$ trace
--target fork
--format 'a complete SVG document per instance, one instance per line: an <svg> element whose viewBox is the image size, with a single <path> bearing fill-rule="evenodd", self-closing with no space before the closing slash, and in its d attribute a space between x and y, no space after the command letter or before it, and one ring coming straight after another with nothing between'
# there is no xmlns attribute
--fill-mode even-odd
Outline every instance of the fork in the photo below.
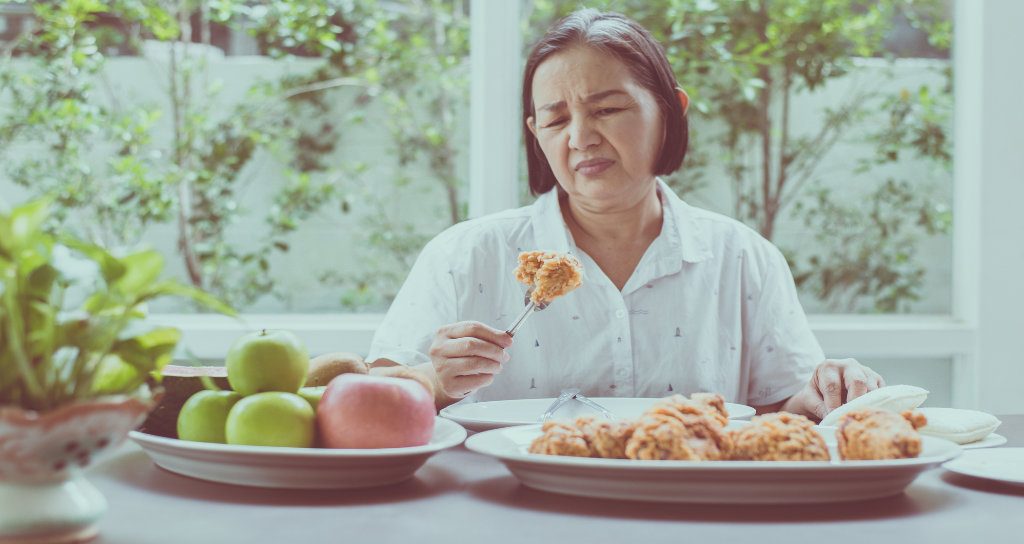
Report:
<svg viewBox="0 0 1024 544"><path fill-rule="evenodd" d="M527 318L535 312L540 311L546 308L548 304L545 302L538 304L532 301L531 296L534 290L534 286L530 286L525 295L524 301L525 307L522 313L517 318L510 328L504 332L512 338L525 322Z"/></svg>
<svg viewBox="0 0 1024 544"><path fill-rule="evenodd" d="M615 417L603 406L582 394L578 388L568 388L561 391L558 397L545 411L537 420L542 423L546 421L560 408L568 402L574 399L589 407L599 411L605 418L614 421Z"/></svg>

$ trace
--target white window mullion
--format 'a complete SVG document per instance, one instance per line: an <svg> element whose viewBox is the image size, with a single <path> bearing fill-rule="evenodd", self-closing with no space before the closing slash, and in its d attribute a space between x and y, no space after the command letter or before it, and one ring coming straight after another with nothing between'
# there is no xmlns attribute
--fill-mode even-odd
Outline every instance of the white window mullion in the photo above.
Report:
<svg viewBox="0 0 1024 544"><path fill-rule="evenodd" d="M520 110L520 84L522 58L519 1L472 0L470 5L471 97L469 208L469 217L476 217L518 206L518 171L521 141Z"/></svg>
<svg viewBox="0 0 1024 544"><path fill-rule="evenodd" d="M979 136L982 132L982 91L983 29L982 5L962 0L955 3L953 51L954 91L955 100L953 137L954 141L954 161L952 267L952 314L971 327L976 328L979 322L978 315L980 244L980 193L982 140ZM977 336L964 354L953 359L953 398L959 407L972 408L978 406L978 382L976 378L978 359L974 356L978 349Z"/></svg>

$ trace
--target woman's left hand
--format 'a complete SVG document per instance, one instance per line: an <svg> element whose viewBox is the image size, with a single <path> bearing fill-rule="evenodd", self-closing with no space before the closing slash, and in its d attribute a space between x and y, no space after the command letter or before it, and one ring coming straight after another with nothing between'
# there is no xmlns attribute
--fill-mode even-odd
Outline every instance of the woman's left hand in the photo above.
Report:
<svg viewBox="0 0 1024 544"><path fill-rule="evenodd" d="M816 368L810 380L802 390L785 402L781 409L790 412L805 415L820 420L831 411L843 404L868 392L885 386L884 379L876 372L854 359L842 359L840 360L826 360Z"/></svg>

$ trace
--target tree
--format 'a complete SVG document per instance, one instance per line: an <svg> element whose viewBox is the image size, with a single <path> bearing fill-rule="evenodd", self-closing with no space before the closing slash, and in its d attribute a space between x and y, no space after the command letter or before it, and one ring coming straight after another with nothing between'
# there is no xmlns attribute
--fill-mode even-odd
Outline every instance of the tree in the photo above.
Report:
<svg viewBox="0 0 1024 544"><path fill-rule="evenodd" d="M289 252L289 238L306 219L337 204L342 213L359 213L367 219L358 235L381 249L373 265L343 274L325 271L323 278L348 288L342 302L352 306L384 306L425 239L403 218L391 217L384 209L388 195L360 178L365 164L333 164L331 156L343 142L341 127L360 123L370 102L385 103L400 170L412 172L427 162L429 179L436 180L444 193L446 225L465 218L464 182L455 167L460 111L468 106L468 20L462 2L430 1L396 4L368 0L343 2L282 0L271 2L212 0L167 2L128 0L106 3L89 0L35 2L32 7L37 29L6 45L0 87L10 95L8 113L0 119L0 141L7 152L8 177L33 192L59 195L56 213L60 226L86 232L88 238L111 248L134 245L148 226L174 222L178 232L178 249L189 280L243 307L274 289L272 256ZM220 83L206 61L212 30L229 26L255 35L265 54L277 58L302 56L316 64L308 73L257 86L227 112L213 109L211 97ZM130 29L127 39L159 44L168 56L165 86L169 107L165 109L122 103L99 84L105 59L95 26L99 16ZM243 215L238 194L245 189L244 169L266 155L284 167L285 180L265 218L266 232L244 249L229 237L229 229ZM159 146L152 138L161 115L169 116L174 131L169 145ZM355 101L338 107L345 99L331 92L342 88L357 89ZM394 183L405 185L413 175L402 171ZM125 50L140 51L142 43L131 43ZM32 153L18 152L28 144Z"/></svg>
<svg viewBox="0 0 1024 544"><path fill-rule="evenodd" d="M817 227L824 254L807 255L806 249L785 249L799 281L833 308L854 309L862 299L874 299L877 311L893 311L917 297L925 271L913 260L918 236L942 234L948 229L941 202L904 197L910 189L906 182L882 181L866 205L847 206L832 201L833 194L821 184L820 164L838 143L864 129L871 113L901 104L873 87L859 88L822 112L822 121L813 131L799 132L793 128L795 98L814 93L849 75L860 57L891 57L884 42L898 15L927 30L934 46L949 51L949 23L943 16L941 0L861 2L846 0L746 0L722 2L710 0L592 2L598 7L626 13L644 25L664 47L677 76L691 97L691 149L697 160L668 180L680 193L699 191L712 155L722 160L733 191L732 215L755 228L771 241L781 217L788 212L804 217L808 226ZM874 136L875 144L897 150L918 147L902 133L912 131L913 116L893 115L888 133ZM947 147L951 102L940 99L930 111L928 143ZM576 8L576 2L534 1L534 29L545 29L550 22ZM865 238L860 257L843 252L838 240L862 237L873 230L884 230L892 236ZM885 255L901 261L893 266L869 266L868 257ZM870 174L877 161L858 170L864 183L875 183ZM887 244L895 238L903 237L896 255ZM937 179L948 183L950 171L948 162ZM895 219L923 214L929 217L917 222ZM950 97L948 89L930 90L935 96ZM887 201L885 218L876 208ZM929 157L949 152L931 149ZM838 236L839 224L849 229Z"/></svg>

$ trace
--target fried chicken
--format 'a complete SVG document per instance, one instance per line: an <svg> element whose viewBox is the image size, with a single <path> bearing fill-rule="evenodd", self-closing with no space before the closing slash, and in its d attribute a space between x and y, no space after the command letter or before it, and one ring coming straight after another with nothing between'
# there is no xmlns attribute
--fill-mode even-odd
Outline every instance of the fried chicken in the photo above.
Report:
<svg viewBox="0 0 1024 544"><path fill-rule="evenodd" d="M732 440L717 412L709 412L705 405L686 400L680 394L668 400L657 403L642 416L638 425L626 446L626 454L629 458L638 459L711 460L728 459L731 454Z"/></svg>
<svg viewBox="0 0 1024 544"><path fill-rule="evenodd" d="M582 416L575 421L575 425L583 434L588 444L592 457L619 459L626 459L626 444L635 431L636 423L631 421L621 421L613 422L588 416Z"/></svg>
<svg viewBox="0 0 1024 544"><path fill-rule="evenodd" d="M626 443L634 431L635 423L630 421L620 421L614 422L597 419L591 416L581 416L571 423L555 421L547 421L542 428L543 434L532 442L529 449L530 453L584 457L593 457L625 459Z"/></svg>
<svg viewBox="0 0 1024 544"><path fill-rule="evenodd" d="M699 460L697 453L691 448L686 440L687 436L687 429L680 419L672 416L661 414L649 414L641 417L632 435L626 445L625 453L628 458L640 460Z"/></svg>
<svg viewBox="0 0 1024 544"><path fill-rule="evenodd" d="M529 286L534 286L536 275L546 260L555 258L559 255L555 252L535 251L521 252L518 257L519 264L515 271L517 281Z"/></svg>
<svg viewBox="0 0 1024 544"><path fill-rule="evenodd" d="M584 457L591 457L590 447L582 431L572 424L555 421L548 421L543 424L542 429L543 434L535 439L529 447L529 452L539 454Z"/></svg>
<svg viewBox="0 0 1024 544"><path fill-rule="evenodd" d="M920 454L922 441L917 429L926 425L927 421L922 414L909 411L898 414L884 410L868 408L849 412L841 417L838 423L836 433L840 458L847 460L871 460L913 458Z"/></svg>
<svg viewBox="0 0 1024 544"><path fill-rule="evenodd" d="M722 426L728 425L728 413L724 404L724 399L721 395L713 393L694 393L690 398L677 394L660 399L648 409L648 413L663 413L669 415L679 415L683 414L702 415L710 417Z"/></svg>
<svg viewBox="0 0 1024 544"><path fill-rule="evenodd" d="M786 412L781 412L755 416L749 425L732 432L733 443L732 460L777 461L828 461L830 456L823 438L814 428L814 424L806 417Z"/></svg>
<svg viewBox="0 0 1024 544"><path fill-rule="evenodd" d="M546 305L556 298L564 295L578 287L581 283L581 265L574 257L553 252L532 251L520 253L519 258L519 264L515 272L517 280L533 288L530 297L532 302L538 305Z"/></svg>
<svg viewBox="0 0 1024 544"><path fill-rule="evenodd" d="M715 394L696 394L691 400L681 395L674 395L658 401L637 421L608 421L589 416L580 417L571 423L554 421L545 423L542 428L543 434L532 442L530 453L623 459L666 460L720 460L730 458L733 439L725 429L728 419L722 396Z"/></svg>

